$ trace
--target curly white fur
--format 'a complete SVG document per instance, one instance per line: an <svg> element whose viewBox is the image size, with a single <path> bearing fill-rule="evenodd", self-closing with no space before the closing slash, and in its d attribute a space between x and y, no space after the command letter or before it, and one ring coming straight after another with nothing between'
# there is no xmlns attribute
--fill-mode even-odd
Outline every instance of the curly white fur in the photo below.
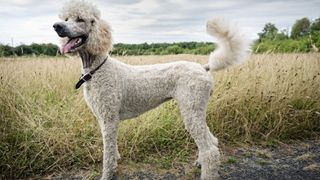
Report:
<svg viewBox="0 0 320 180"><path fill-rule="evenodd" d="M235 23L230 23L227 19L219 17L221 18L215 18L207 22L207 32L211 35L215 36L218 40L218 47L215 51L210 54L209 61L208 65L211 70L215 71L223 69L231 65L243 62L247 55L249 51L249 42L245 34L237 27Z"/></svg>
<svg viewBox="0 0 320 180"><path fill-rule="evenodd" d="M198 158L198 162L201 166L201 178L206 180L219 178L218 172L220 161L220 155L218 147L218 140L210 132L206 122L206 113L209 96L212 91L213 82L212 75L207 70L209 69L216 70L224 68L243 58L247 47L244 40L234 27L219 19L215 19L208 22L208 32L220 39L219 49L211 54L208 67L205 68L201 65L197 63L182 61L164 64L137 66L128 65L109 57L106 63L93 75L92 79L84 84L84 96L87 103L98 120L102 132L104 152L103 157L103 168L102 179L111 179L116 168L119 155L116 141L118 124L120 120L131 118L135 117L147 111L156 107L167 100L176 99L186 128L194 139L199 149ZM84 67L81 72L86 73L100 65L107 55L111 48L111 34L109 26L100 18L100 13L95 7L84 1L73 1L65 6L60 16L62 19L79 16L91 22L92 19L96 22L92 24L87 23L84 28L90 28L89 40L79 52L82 53L92 54L94 58L89 67ZM82 62L89 61L85 58L90 56L82 56Z"/></svg>
<svg viewBox="0 0 320 180"><path fill-rule="evenodd" d="M65 5L62 9L58 17L63 20L80 18L86 20L87 28L89 28L90 34L88 38L87 42L85 46L85 50L92 53L92 54L101 55L103 54L105 56L112 48L112 43L111 28L101 17L100 12L97 7L88 2L84 0L72 0L65 4ZM64 43L69 39L63 38L61 43ZM75 21L68 23L71 25ZM78 30L75 27L74 30Z"/></svg>

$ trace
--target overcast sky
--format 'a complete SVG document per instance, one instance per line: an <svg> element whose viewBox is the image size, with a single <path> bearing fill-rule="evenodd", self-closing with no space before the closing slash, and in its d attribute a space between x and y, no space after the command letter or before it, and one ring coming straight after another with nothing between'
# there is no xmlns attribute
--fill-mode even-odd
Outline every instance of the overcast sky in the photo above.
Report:
<svg viewBox="0 0 320 180"><path fill-rule="evenodd" d="M225 16L236 21L247 32L249 37L256 38L256 34L260 31L267 22L275 23L279 29L289 29L296 19L306 17L313 19L320 17L320 0L232 0L93 0L94 4L96 4L101 11L103 19L107 20L112 27L113 31L114 42L132 43L153 42L205 41L212 41L212 38L206 34L205 28L206 20L215 16ZM53 23L59 21L58 16L59 11L65 1L55 0L0 0L0 43L10 44L18 45L22 43L29 44L33 42L40 43L53 43L58 44L58 38L52 27Z"/></svg>

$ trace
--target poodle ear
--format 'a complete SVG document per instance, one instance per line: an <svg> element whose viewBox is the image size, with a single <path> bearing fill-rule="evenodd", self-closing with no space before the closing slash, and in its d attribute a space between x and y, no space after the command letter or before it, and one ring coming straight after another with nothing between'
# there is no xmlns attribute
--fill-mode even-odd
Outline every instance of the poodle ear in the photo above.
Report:
<svg viewBox="0 0 320 180"><path fill-rule="evenodd" d="M98 55L102 54L107 53L112 49L112 41L111 28L105 21L97 19L96 19L92 21L91 20L92 25L92 29L89 35L86 47L87 51L88 51L93 54Z"/></svg>

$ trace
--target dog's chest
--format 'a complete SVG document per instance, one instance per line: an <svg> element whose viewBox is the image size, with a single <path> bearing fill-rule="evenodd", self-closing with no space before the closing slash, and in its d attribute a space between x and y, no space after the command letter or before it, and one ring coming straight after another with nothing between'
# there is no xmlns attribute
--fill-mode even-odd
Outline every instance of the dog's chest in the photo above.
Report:
<svg viewBox="0 0 320 180"><path fill-rule="evenodd" d="M90 89L89 91L87 87L84 87L83 92L84 94L84 98L86 102L90 107L92 103L92 94L90 93Z"/></svg>
<svg viewBox="0 0 320 180"><path fill-rule="evenodd" d="M115 112L120 106L120 96L117 90L116 84L112 81L106 81L106 79L95 77L95 78L85 83L83 88L84 92L84 98L87 104L92 111L96 116L102 113L103 112Z"/></svg>
<svg viewBox="0 0 320 180"><path fill-rule="evenodd" d="M93 104L94 106L94 101L95 97L94 97L95 95L90 88L91 87L89 87L86 85L85 85L83 90L84 96L84 98L87 104L91 110L95 114L93 107L94 107Z"/></svg>

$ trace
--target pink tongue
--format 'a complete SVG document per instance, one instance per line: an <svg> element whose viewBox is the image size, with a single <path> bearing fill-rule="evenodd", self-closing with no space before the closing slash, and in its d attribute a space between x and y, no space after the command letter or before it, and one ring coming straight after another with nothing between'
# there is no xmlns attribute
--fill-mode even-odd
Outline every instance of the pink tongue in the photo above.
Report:
<svg viewBox="0 0 320 180"><path fill-rule="evenodd" d="M70 40L64 45L63 45L61 49L61 53L64 54L70 52L71 49L76 43L79 38L75 38Z"/></svg>

